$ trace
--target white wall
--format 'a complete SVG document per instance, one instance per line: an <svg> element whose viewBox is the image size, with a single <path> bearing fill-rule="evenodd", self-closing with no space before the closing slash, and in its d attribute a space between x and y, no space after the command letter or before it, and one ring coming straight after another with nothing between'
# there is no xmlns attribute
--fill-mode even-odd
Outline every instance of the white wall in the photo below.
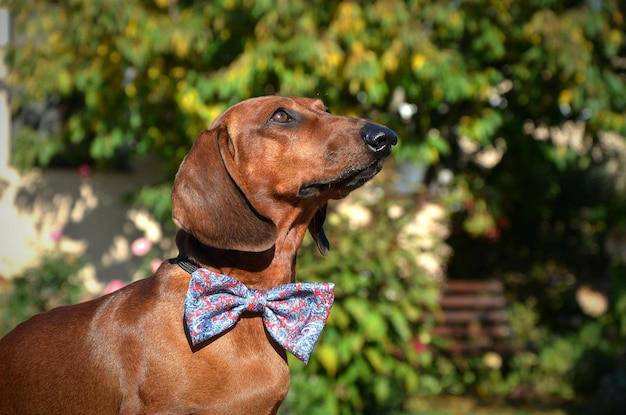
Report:
<svg viewBox="0 0 626 415"><path fill-rule="evenodd" d="M111 279L120 279L127 282L147 275L145 265L142 272L138 272L140 264L148 262L149 256L168 257L175 255L173 234L163 235L163 226L152 219L146 212L131 209L122 202L123 196L131 192L136 193L143 186L155 183L157 163L144 160L135 164L133 173L94 173L84 178L75 170L60 170L56 169L36 170L22 176L6 165L0 169L0 277L10 278L36 263L46 251L57 250L84 255L90 264L85 270L85 278L90 281L94 292ZM135 256L131 251L131 243L139 238L145 238L151 242L153 247L150 253L144 257Z"/></svg>
<svg viewBox="0 0 626 415"><path fill-rule="evenodd" d="M9 142L10 132L10 111L8 105L8 98L6 89L3 87L7 69L4 64L4 49L9 41L9 15L8 10L0 7L0 168L7 165L8 161L8 154L10 154Z"/></svg>

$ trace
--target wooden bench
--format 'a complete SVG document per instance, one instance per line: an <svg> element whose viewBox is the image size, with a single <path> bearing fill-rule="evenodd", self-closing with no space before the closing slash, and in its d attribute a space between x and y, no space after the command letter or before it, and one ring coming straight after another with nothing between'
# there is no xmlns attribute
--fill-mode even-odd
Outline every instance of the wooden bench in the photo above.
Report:
<svg viewBox="0 0 626 415"><path fill-rule="evenodd" d="M490 280L485 281L448 280L438 302L442 312L435 315L434 324L432 331L433 344L437 347L452 355L471 355L494 351L504 355L510 355L518 349L509 342L512 336L512 331L509 325L506 299L504 295L504 288L502 282Z"/></svg>

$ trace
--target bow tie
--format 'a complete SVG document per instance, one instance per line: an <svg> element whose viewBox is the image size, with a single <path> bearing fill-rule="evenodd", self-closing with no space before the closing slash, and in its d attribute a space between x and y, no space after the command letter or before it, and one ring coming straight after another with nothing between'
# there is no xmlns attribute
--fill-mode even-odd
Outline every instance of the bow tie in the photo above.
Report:
<svg viewBox="0 0 626 415"><path fill-rule="evenodd" d="M217 335L234 326L244 311L261 313L266 331L283 347L306 364L329 315L334 297L334 283L293 283L279 286L266 291L247 288L241 281L200 268L192 273L188 291L185 300L185 318L192 344L196 345Z"/></svg>

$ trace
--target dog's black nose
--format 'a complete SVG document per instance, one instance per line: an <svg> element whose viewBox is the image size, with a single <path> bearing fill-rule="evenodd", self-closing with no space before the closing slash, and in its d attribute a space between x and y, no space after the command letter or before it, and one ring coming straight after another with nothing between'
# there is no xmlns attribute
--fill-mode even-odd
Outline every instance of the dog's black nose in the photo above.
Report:
<svg viewBox="0 0 626 415"><path fill-rule="evenodd" d="M398 137L394 131L386 127L376 124L368 122L361 130L361 136L368 147L377 157L382 158L388 156L391 152L392 146L397 143Z"/></svg>

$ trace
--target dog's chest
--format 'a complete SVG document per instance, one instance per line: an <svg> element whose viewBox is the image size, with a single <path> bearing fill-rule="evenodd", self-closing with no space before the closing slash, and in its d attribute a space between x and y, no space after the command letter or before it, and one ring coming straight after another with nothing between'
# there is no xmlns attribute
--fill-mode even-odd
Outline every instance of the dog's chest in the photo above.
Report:
<svg viewBox="0 0 626 415"><path fill-rule="evenodd" d="M287 393L289 386L289 371L285 359L285 352L269 342L259 318L240 320L233 329L204 347L188 354L169 358L155 356L145 369L142 385L138 389L138 397L142 403L143 411L155 413L189 413L218 415L223 414L274 414Z"/></svg>

